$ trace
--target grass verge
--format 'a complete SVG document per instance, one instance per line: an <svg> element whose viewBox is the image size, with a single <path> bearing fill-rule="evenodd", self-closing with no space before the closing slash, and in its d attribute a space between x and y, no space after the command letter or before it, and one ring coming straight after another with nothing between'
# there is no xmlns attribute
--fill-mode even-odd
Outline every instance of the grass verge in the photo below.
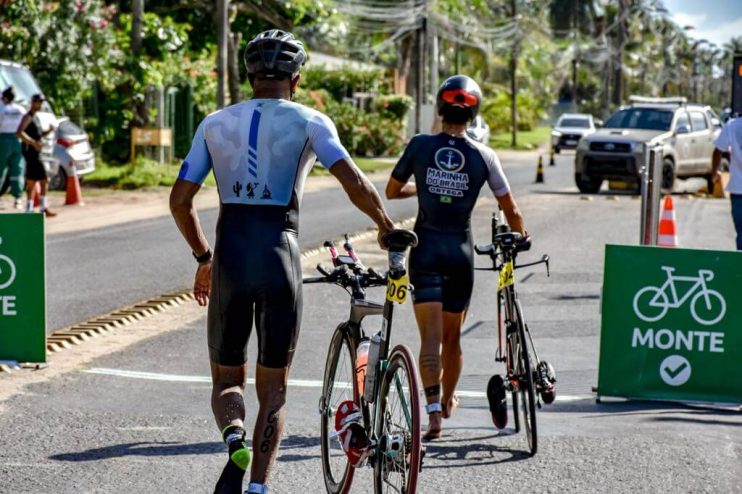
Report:
<svg viewBox="0 0 742 494"><path fill-rule="evenodd" d="M498 149L532 150L549 143L551 128L547 126L541 126L529 131L517 131L517 144L515 147L511 146L511 136L510 132L498 133L492 134L490 138L490 146L497 150Z"/></svg>
<svg viewBox="0 0 742 494"><path fill-rule="evenodd" d="M96 163L96 170L84 177L84 184L88 187L110 188L128 190L162 186L169 187L175 182L180 168L180 163L168 164L160 164L144 158L139 158L134 168L129 164L121 165L109 164L99 158ZM396 159L390 158L365 158L359 157L353 159L365 173L369 173L390 168L396 163ZM317 164L310 173L314 175L328 175L329 171ZM211 172L206 179L204 185L209 186L215 186L216 182Z"/></svg>

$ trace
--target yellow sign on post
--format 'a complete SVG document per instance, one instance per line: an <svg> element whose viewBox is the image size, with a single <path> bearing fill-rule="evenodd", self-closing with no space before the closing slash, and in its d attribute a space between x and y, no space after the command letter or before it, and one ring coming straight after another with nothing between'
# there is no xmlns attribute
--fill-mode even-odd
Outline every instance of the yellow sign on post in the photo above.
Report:
<svg viewBox="0 0 742 494"><path fill-rule="evenodd" d="M169 157L171 162L173 158L172 139L172 129L168 128L131 128L131 163L133 168L135 164L136 152L136 146L144 146L167 147L169 150Z"/></svg>

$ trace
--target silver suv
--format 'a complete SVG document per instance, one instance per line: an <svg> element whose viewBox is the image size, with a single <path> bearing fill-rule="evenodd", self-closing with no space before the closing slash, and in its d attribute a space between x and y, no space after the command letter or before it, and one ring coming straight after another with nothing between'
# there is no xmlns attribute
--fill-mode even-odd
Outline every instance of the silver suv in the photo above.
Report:
<svg viewBox="0 0 742 494"><path fill-rule="evenodd" d="M577 149L575 160L575 183L582 193L597 193L605 179L635 184L639 182L645 145L657 143L661 144L663 153L662 186L667 192L673 190L676 178L706 177L711 190L713 186L711 171L711 156L715 139L721 128L721 121L708 106L687 104L685 98L648 98L632 97L630 106L622 107L607 120L602 128L581 140Z"/></svg>

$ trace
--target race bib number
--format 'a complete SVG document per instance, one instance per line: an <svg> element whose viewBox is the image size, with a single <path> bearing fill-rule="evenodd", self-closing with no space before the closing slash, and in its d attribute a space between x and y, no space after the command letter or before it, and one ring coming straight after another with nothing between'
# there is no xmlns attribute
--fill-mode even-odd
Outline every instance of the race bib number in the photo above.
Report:
<svg viewBox="0 0 742 494"><path fill-rule="evenodd" d="M388 283L386 296L387 300L401 304L406 302L409 292L410 285L409 276L406 274L399 279L388 278Z"/></svg>
<svg viewBox="0 0 742 494"><path fill-rule="evenodd" d="M499 279L499 283L498 290L501 290L508 286L512 285L514 282L513 261L505 263L500 271Z"/></svg>

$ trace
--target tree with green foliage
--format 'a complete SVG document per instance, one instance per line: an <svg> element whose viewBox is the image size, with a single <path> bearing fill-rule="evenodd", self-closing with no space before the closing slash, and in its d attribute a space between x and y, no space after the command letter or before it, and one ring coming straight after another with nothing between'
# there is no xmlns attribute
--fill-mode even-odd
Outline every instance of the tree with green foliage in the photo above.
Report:
<svg viewBox="0 0 742 494"><path fill-rule="evenodd" d="M0 21L0 58L17 62L29 67L39 82L46 96L58 111L68 111L76 109L80 101L80 96L89 92L89 86L92 81L106 76L115 57L110 50L115 37L111 21L116 12L116 7L106 6L102 0L82 0L59 2L50 2L38 0L26 0L4 4Z"/></svg>

